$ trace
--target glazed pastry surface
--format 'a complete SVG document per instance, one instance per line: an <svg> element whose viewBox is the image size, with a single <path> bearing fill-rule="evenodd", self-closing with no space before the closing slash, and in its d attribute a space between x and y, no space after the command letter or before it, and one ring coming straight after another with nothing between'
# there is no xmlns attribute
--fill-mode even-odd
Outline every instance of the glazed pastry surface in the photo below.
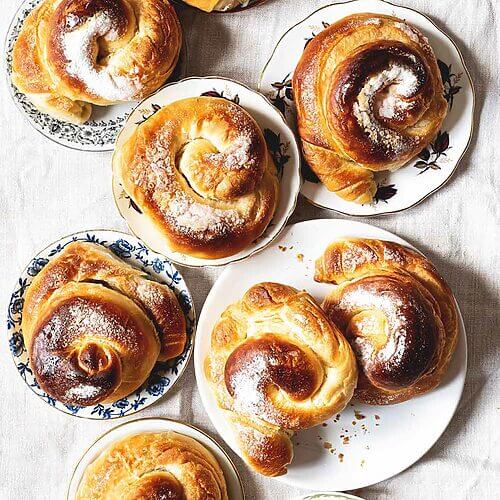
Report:
<svg viewBox="0 0 500 500"><path fill-rule="evenodd" d="M347 405L353 393L357 378L357 371L354 355L347 341L310 296L291 287L275 283L262 283L252 287L239 302L228 307L213 330L210 352L205 362L206 376L226 417L238 443L242 456L255 471L268 476L282 475L293 458L291 435L297 431L315 426L328 419Z"/></svg>
<svg viewBox="0 0 500 500"><path fill-rule="evenodd" d="M59 401L68 404L85 406L116 401L130 394L144 383L156 363L174 358L183 352L186 342L186 321L176 297L167 286L151 280L148 275L128 265L105 248L93 243L74 242L67 246L57 257L50 261L34 279L27 290L23 310L22 329L24 341L29 353L31 368L41 388Z"/></svg>
<svg viewBox="0 0 500 500"><path fill-rule="evenodd" d="M272 219L278 202L279 186L276 170L261 129L255 121L242 107L226 99L211 97L196 97L178 101L164 107L137 127L132 135L115 153L113 161L114 173L126 192L143 213L148 216L169 247L174 251L200 258L213 259L233 255L246 248L262 234Z"/></svg>
<svg viewBox="0 0 500 500"><path fill-rule="evenodd" d="M154 433L144 433L128 436L112 444L97 457L85 470L76 495L76 500L98 500L105 499L138 500L166 499L171 500L228 500L227 487L222 469L210 451L194 439L171 431Z"/></svg>
<svg viewBox="0 0 500 500"><path fill-rule="evenodd" d="M439 385L445 373L455 348L458 336L458 315L454 297L448 286L432 264L419 253L398 244L381 240L359 239L344 239L332 243L317 262L315 281L338 285L326 298L322 306L331 320L343 331L355 352L360 370L355 397L367 404L390 404L402 402L429 391Z"/></svg>
<svg viewBox="0 0 500 500"><path fill-rule="evenodd" d="M443 85L435 56L425 36L414 27L395 17L367 13L351 15L326 28L308 44L294 73L293 88L297 108L298 126L305 158L326 188L346 200L362 204L371 202L376 191L374 172L398 169L425 148L436 136L447 113L447 104L443 96Z"/></svg>
<svg viewBox="0 0 500 500"><path fill-rule="evenodd" d="M39 110L61 120L76 123L85 123L90 117L93 103L102 106L124 101L138 100L148 95L161 86L172 73L177 63L182 42L181 28L174 9L167 0L44 0L26 19L13 51L13 82L19 90L25 94Z"/></svg>
<svg viewBox="0 0 500 500"><path fill-rule="evenodd" d="M224 11L233 9L245 3L245 0L183 0L188 4L195 7L207 12L218 11Z"/></svg>

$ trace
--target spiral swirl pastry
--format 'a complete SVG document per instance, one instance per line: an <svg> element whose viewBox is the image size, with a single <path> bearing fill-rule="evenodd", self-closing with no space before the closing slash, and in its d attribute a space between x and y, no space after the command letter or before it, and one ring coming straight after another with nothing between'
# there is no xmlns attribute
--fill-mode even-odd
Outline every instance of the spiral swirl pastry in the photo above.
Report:
<svg viewBox="0 0 500 500"><path fill-rule="evenodd" d="M325 299L323 307L329 318L343 331L355 352L360 370L355 397L368 404L390 404L402 402L438 387L454 351L458 336L458 318L456 305L452 292L432 264L420 254L401 245L385 241L364 239L344 239L332 243L317 262L315 280L338 285Z"/></svg>
<svg viewBox="0 0 500 500"><path fill-rule="evenodd" d="M171 431L154 433L144 433L128 436L112 444L99 455L85 470L76 493L76 500L94 500L109 499L132 500L152 500L156 499L175 500L228 500L227 488L223 472L219 464L210 451L197 441L191 438Z"/></svg>
<svg viewBox="0 0 500 500"><path fill-rule="evenodd" d="M172 250L200 258L219 258L233 255L247 247L262 234L272 219L278 202L279 184L274 163L269 153L263 133L256 122L243 108L226 99L211 97L198 97L181 100L164 107L137 127L129 139L116 149L113 161L115 176L127 194L150 220L166 243Z"/></svg>
<svg viewBox="0 0 500 500"><path fill-rule="evenodd" d="M345 200L363 204L371 201L376 191L373 172L400 168L429 144L438 132L447 112L447 104L443 96L443 86L435 56L427 40L418 30L395 17L373 14L356 14L345 18L328 27L308 44L294 73L293 84L299 131L306 160L325 186Z"/></svg>
<svg viewBox="0 0 500 500"><path fill-rule="evenodd" d="M252 287L239 302L231 306L223 313L212 334L210 352L205 363L206 376L232 428L242 456L253 469L266 476L276 476L286 473L286 466L292 461L293 451L290 439L292 433L319 424L344 408L352 396L357 380L357 373L355 357L347 341L310 296L291 287L274 283L262 283Z"/></svg>
<svg viewBox="0 0 500 500"><path fill-rule="evenodd" d="M129 395L144 383L156 363L174 358L183 352L186 341L186 321L176 298L167 286L151 280L147 275L123 262L106 249L94 243L74 242L67 246L57 257L50 261L34 279L27 290L22 317L22 330L25 344L28 350L31 368L41 388L57 400L67 404L82 406L113 402Z"/></svg>
<svg viewBox="0 0 500 500"><path fill-rule="evenodd" d="M38 109L58 119L75 123L83 123L89 119L92 109L91 104L104 105L140 99L148 95L161 86L173 71L178 60L182 39L180 24L173 8L167 0L44 0L27 18L13 50L13 82L20 91L26 94Z"/></svg>

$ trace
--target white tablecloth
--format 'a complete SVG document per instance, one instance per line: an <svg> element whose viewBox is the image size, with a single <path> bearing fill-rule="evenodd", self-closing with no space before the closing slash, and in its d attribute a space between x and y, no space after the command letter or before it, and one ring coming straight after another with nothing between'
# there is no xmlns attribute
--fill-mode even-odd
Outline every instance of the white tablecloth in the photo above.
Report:
<svg viewBox="0 0 500 500"><path fill-rule="evenodd" d="M498 345L499 333L499 228L500 222L499 92L498 62L500 9L496 0L393 0L428 14L458 42L474 80L478 101L475 138L454 178L441 190L418 207L393 216L374 218L368 222L399 234L429 255L454 289L466 322L469 351L469 371L462 400L452 423L434 447L410 469L385 482L357 492L367 499L426 499L497 498L500 490ZM29 126L9 98L5 84L0 94L0 152L1 164L0 205L1 220L0 273L2 287L0 311L6 316L8 298L15 281L29 259L45 245L68 233L93 228L127 229L112 203L110 155L72 151L46 140ZM82 452L96 437L118 423L77 419L50 408L26 387L10 359L5 330L0 354L0 499L56 499L64 496L71 471ZM188 9L180 13L190 49L188 75L226 75L255 87L262 67L283 31L329 0L270 0L267 4L237 15L208 15ZM191 366L169 397L133 417L166 416L191 422L214 435L214 430L202 407ZM241 460L235 457L249 499L289 499L301 492L249 472ZM182 269L200 312L204 299L220 271ZM293 221L336 216L300 201ZM0 32L4 34L19 0L1 1Z"/></svg>

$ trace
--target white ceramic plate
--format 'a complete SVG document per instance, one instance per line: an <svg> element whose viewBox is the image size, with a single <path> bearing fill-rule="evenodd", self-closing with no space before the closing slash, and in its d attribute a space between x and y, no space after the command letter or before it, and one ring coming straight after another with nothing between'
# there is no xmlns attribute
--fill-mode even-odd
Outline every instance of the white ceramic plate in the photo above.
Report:
<svg viewBox="0 0 500 500"><path fill-rule="evenodd" d="M300 172L300 155L298 146L293 133L281 115L265 97L240 83L220 77L194 77L167 85L141 103L131 114L117 140L117 148L121 146L134 132L139 124L143 122L164 106L181 99L203 95L223 97L236 102L252 115L264 132L269 149L277 164L280 180L279 203L273 219L264 234L243 251L229 257L217 259L202 259L190 256L171 250L163 236L146 216L132 203L114 176L113 181L113 191L118 210L126 221L131 231L153 249L179 264L192 267L209 266L218 266L241 260L266 247L282 230L295 208L301 183Z"/></svg>
<svg viewBox="0 0 500 500"><path fill-rule="evenodd" d="M362 488L394 476L414 463L435 443L450 421L460 400L466 373L466 341L463 321L460 319L461 330L456 351L441 385L434 391L401 404L389 406L369 406L353 401L341 415L328 421L326 426L320 426L299 433L293 437L295 456L287 474L277 479L293 486L315 490L342 491ZM307 290L320 303L334 285L315 283L314 278L314 262L334 239L344 237L362 237L384 239L411 246L397 236L373 226L351 221L330 219L309 221L289 226L271 246L245 263L228 266L211 290L200 315L194 359L198 386L205 409L221 437L238 453L238 449L230 429L213 395L203 372L203 364L209 350L212 329L223 311L232 303L240 299L250 286L263 281L274 281Z"/></svg>
<svg viewBox="0 0 500 500"><path fill-rule="evenodd" d="M23 93L19 92L12 82L12 54L14 45L19 35L26 17L44 0L24 0L15 14L7 33L5 48L5 54L7 78L7 85L14 102L28 121L36 130L49 139L59 144L76 150L93 152L112 151L118 134L130 113L137 105L137 101L122 103L105 107L93 105L93 111L90 120L81 126L55 119L39 111ZM184 41L181 51L179 62L170 80L174 80L184 77L187 61L187 49Z"/></svg>
<svg viewBox="0 0 500 500"><path fill-rule="evenodd" d="M149 406L168 393L187 367L192 353L196 321L194 306L190 292L181 275L173 265L162 256L151 251L138 239L128 234L109 230L94 230L69 235L51 244L32 259L17 281L9 303L7 322L9 346L17 371L33 392L52 407L71 415L90 419L103 420L131 415ZM167 285L176 295L186 317L188 340L184 352L178 357L166 363L157 364L147 381L136 391L127 397L113 403L83 407L63 404L44 392L39 386L30 368L28 353L24 344L21 327L24 298L33 279L51 259L55 258L72 241L83 241L99 244L109 249L127 263L144 271L154 279Z"/></svg>
<svg viewBox="0 0 500 500"><path fill-rule="evenodd" d="M86 468L109 446L114 442L130 435L147 432L155 432L172 431L193 438L206 447L214 456L223 470L228 489L228 495L231 500L245 500L242 483L236 468L227 454L218 443L205 433L191 425L163 418L147 418L125 423L104 434L90 447L77 464L69 485L67 499L71 500L75 498L78 487Z"/></svg>
<svg viewBox="0 0 500 500"><path fill-rule="evenodd" d="M450 179L467 149L473 133L474 99L473 85L459 49L451 39L426 16L410 8L399 7L383 0L355 0L326 6L318 10L286 32L278 43L261 76L260 91L269 97L285 114L288 122L295 127L295 107L292 99L291 78L307 41L316 35L328 25L354 13L369 12L396 16L419 28L429 39L438 60L445 89L445 96L449 104L449 112L438 136L428 148L404 167L395 172L381 172L376 174L378 190L373 204L360 205L343 200L323 186L304 161L303 176L305 180L301 192L312 204L352 216L368 216L393 213L415 206L440 188Z"/></svg>

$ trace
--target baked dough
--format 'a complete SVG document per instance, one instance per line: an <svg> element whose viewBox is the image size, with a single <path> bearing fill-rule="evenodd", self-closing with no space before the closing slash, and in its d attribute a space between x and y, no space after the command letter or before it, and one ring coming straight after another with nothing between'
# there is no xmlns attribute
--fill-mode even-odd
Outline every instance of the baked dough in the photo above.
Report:
<svg viewBox="0 0 500 500"><path fill-rule="evenodd" d="M76 500L149 500L158 499L181 500L228 500L227 487L222 469L210 451L194 439L171 431L143 433L125 437L109 446L86 468L77 490Z"/></svg>
<svg viewBox="0 0 500 500"><path fill-rule="evenodd" d="M130 394L144 383L156 363L174 358L183 352L186 342L186 321L176 297L167 286L154 281L149 276L127 264L103 247L93 243L73 242L45 266L28 287L23 308L22 327L24 342L28 350L31 368L41 388L54 398L66 404L85 406L116 401Z"/></svg>
<svg viewBox="0 0 500 500"><path fill-rule="evenodd" d="M387 241L364 239L342 239L332 243L317 262L315 281L338 284L325 299L323 307L327 315L344 333L356 353L360 373L355 397L367 404L390 404L402 402L432 390L440 384L453 354L458 338L458 315L454 297L448 286L432 264L422 255L401 245Z"/></svg>
<svg viewBox="0 0 500 500"><path fill-rule="evenodd" d="M286 467L293 459L291 436L294 432L315 426L343 410L351 398L357 381L356 361L350 346L340 331L329 320L310 295L285 285L274 283L261 283L250 288L241 300L227 308L213 330L210 351L205 362L205 373L220 406L223 410L238 443L242 457L255 471L268 476L277 476L286 473Z"/></svg>
<svg viewBox="0 0 500 500"><path fill-rule="evenodd" d="M245 3L245 0L184 0L184 2L190 5L198 8L206 12L219 11L226 11L231 10Z"/></svg>
<svg viewBox="0 0 500 500"><path fill-rule="evenodd" d="M365 13L348 16L326 28L307 45L294 73L293 84L299 131L306 160L326 188L348 201L364 204L372 201L376 188L373 172L398 169L425 148L436 136L447 113L447 104L443 96L443 86L436 59L427 39L414 27L395 17Z"/></svg>
<svg viewBox="0 0 500 500"><path fill-rule="evenodd" d="M177 252L204 259L215 259L233 255L246 248L264 232L273 217L278 202L279 184L275 166L269 152L261 129L252 117L240 106L223 98L209 97L194 97L174 102L162 108L138 127L127 141L116 149L113 160L114 174L126 193L150 220L169 248Z"/></svg>
<svg viewBox="0 0 500 500"><path fill-rule="evenodd" d="M90 117L92 109L91 104L104 105L141 99L160 87L172 73L178 60L182 39L180 24L173 8L167 0L44 0L26 19L13 49L12 80L19 91L24 93L39 110L57 119L79 124L86 122Z"/></svg>

